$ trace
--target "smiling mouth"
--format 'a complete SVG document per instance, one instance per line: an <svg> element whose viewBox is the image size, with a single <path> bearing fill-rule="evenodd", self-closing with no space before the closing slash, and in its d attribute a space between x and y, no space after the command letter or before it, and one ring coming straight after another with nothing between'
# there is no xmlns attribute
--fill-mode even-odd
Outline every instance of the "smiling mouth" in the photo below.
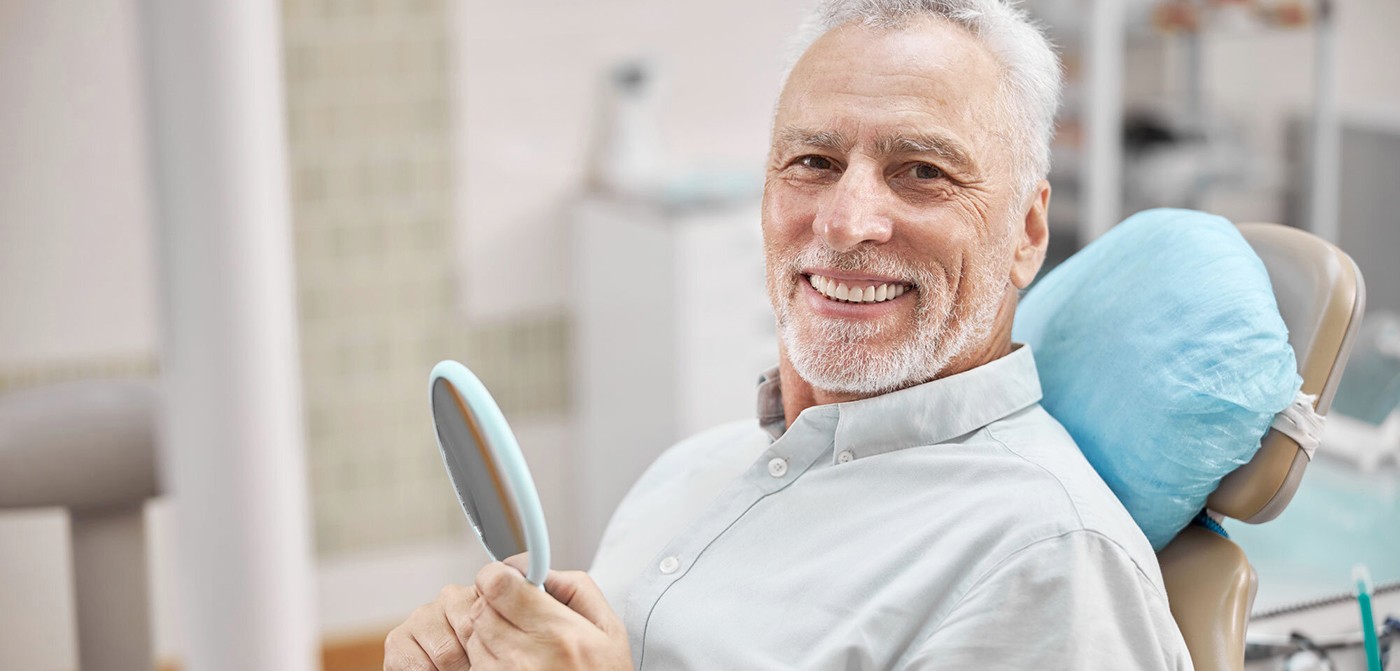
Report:
<svg viewBox="0 0 1400 671"><path fill-rule="evenodd" d="M841 281L816 274L810 274L805 277L816 291L831 300L849 303L879 303L895 299L911 289L912 285L901 283L882 283L863 281Z"/></svg>

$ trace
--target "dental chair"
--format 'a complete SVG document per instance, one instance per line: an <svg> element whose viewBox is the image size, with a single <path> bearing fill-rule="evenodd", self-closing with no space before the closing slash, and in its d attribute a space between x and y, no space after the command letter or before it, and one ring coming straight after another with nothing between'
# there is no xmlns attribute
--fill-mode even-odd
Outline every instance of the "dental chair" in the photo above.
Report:
<svg viewBox="0 0 1400 671"><path fill-rule="evenodd" d="M1297 359L1303 392L1316 396L1315 410L1322 416L1328 412L1364 310L1364 283L1355 262L1338 248L1306 232L1277 224L1240 224L1239 229L1267 269ZM1243 667L1246 628L1257 587L1257 575L1239 545L1204 526L1186 526L1158 555L1173 615L1183 635L1197 671L1240 671ZM1217 522L1227 517L1254 525L1275 519L1291 501L1311 457L1296 441L1271 428L1252 460L1225 477L1207 502L1208 513Z"/></svg>

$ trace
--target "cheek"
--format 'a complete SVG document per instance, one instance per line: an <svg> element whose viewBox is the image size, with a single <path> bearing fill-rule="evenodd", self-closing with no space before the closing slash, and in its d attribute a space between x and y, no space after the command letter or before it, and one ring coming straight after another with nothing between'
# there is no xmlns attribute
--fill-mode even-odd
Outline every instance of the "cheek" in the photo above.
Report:
<svg viewBox="0 0 1400 671"><path fill-rule="evenodd" d="M981 243L976 230L962 214L953 208L944 207L916 218L906 219L896 230L896 237L907 251L908 259L931 271L946 273L949 280L954 279L965 258L975 253Z"/></svg>
<svg viewBox="0 0 1400 671"><path fill-rule="evenodd" d="M896 235L904 252L904 258L935 277L936 290L923 298L937 303L956 305L972 301L987 290L988 279L985 264L998 253L997 242L987 238L979 217L969 216L963 207L950 205L933 212L926 212L916 219L907 219Z"/></svg>
<svg viewBox="0 0 1400 671"><path fill-rule="evenodd" d="M766 285L770 300L777 306L778 295L781 291L779 277L786 274L788 262L795 248L791 233L791 220L779 198L774 192L771 184L765 189L761 209L761 224L766 275Z"/></svg>
<svg viewBox="0 0 1400 671"><path fill-rule="evenodd" d="M798 193L791 187L778 180L769 181L765 190L762 209L763 231L765 242L770 248L788 247L795 242L803 241L811 235L811 227L815 212L815 200L808 195Z"/></svg>

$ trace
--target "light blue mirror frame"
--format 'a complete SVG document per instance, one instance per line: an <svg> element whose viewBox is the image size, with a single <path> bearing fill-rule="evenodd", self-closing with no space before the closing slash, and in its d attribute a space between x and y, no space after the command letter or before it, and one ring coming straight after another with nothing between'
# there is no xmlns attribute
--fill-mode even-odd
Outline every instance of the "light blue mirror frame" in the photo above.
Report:
<svg viewBox="0 0 1400 671"><path fill-rule="evenodd" d="M443 360L432 369L429 382L430 406L432 391L440 378L455 388L474 417L476 425L486 442L486 451L493 459L505 491L499 493L519 515L519 521L524 534L529 566L525 578L533 584L542 586L549 570L549 544L546 523L535 485L517 441L497 403L477 377L464 364L451 360ZM447 447L434 426L443 462L455 487L459 486L448 461ZM490 559L498 561L506 557L496 557L477 529L477 521L472 520L472 524ZM458 495L465 507L467 493L459 490ZM481 493L471 498L480 506Z"/></svg>

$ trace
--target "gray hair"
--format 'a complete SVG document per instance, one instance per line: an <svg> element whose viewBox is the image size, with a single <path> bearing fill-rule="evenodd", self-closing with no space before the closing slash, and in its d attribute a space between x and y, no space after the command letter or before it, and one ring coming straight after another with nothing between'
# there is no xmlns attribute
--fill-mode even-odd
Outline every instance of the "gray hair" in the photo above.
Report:
<svg viewBox="0 0 1400 671"><path fill-rule="evenodd" d="M1011 0L823 0L807 17L797 35L788 70L815 41L832 29L855 21L869 28L895 29L907 25L912 18L929 17L945 20L966 30L981 41L999 61L1002 71L997 107L998 114L1007 124L1010 146L1026 148L1026 160L1015 168L1018 185L1025 193L1049 172L1050 144L1054 131L1054 118L1060 102L1062 82L1059 58L1039 25Z"/></svg>

